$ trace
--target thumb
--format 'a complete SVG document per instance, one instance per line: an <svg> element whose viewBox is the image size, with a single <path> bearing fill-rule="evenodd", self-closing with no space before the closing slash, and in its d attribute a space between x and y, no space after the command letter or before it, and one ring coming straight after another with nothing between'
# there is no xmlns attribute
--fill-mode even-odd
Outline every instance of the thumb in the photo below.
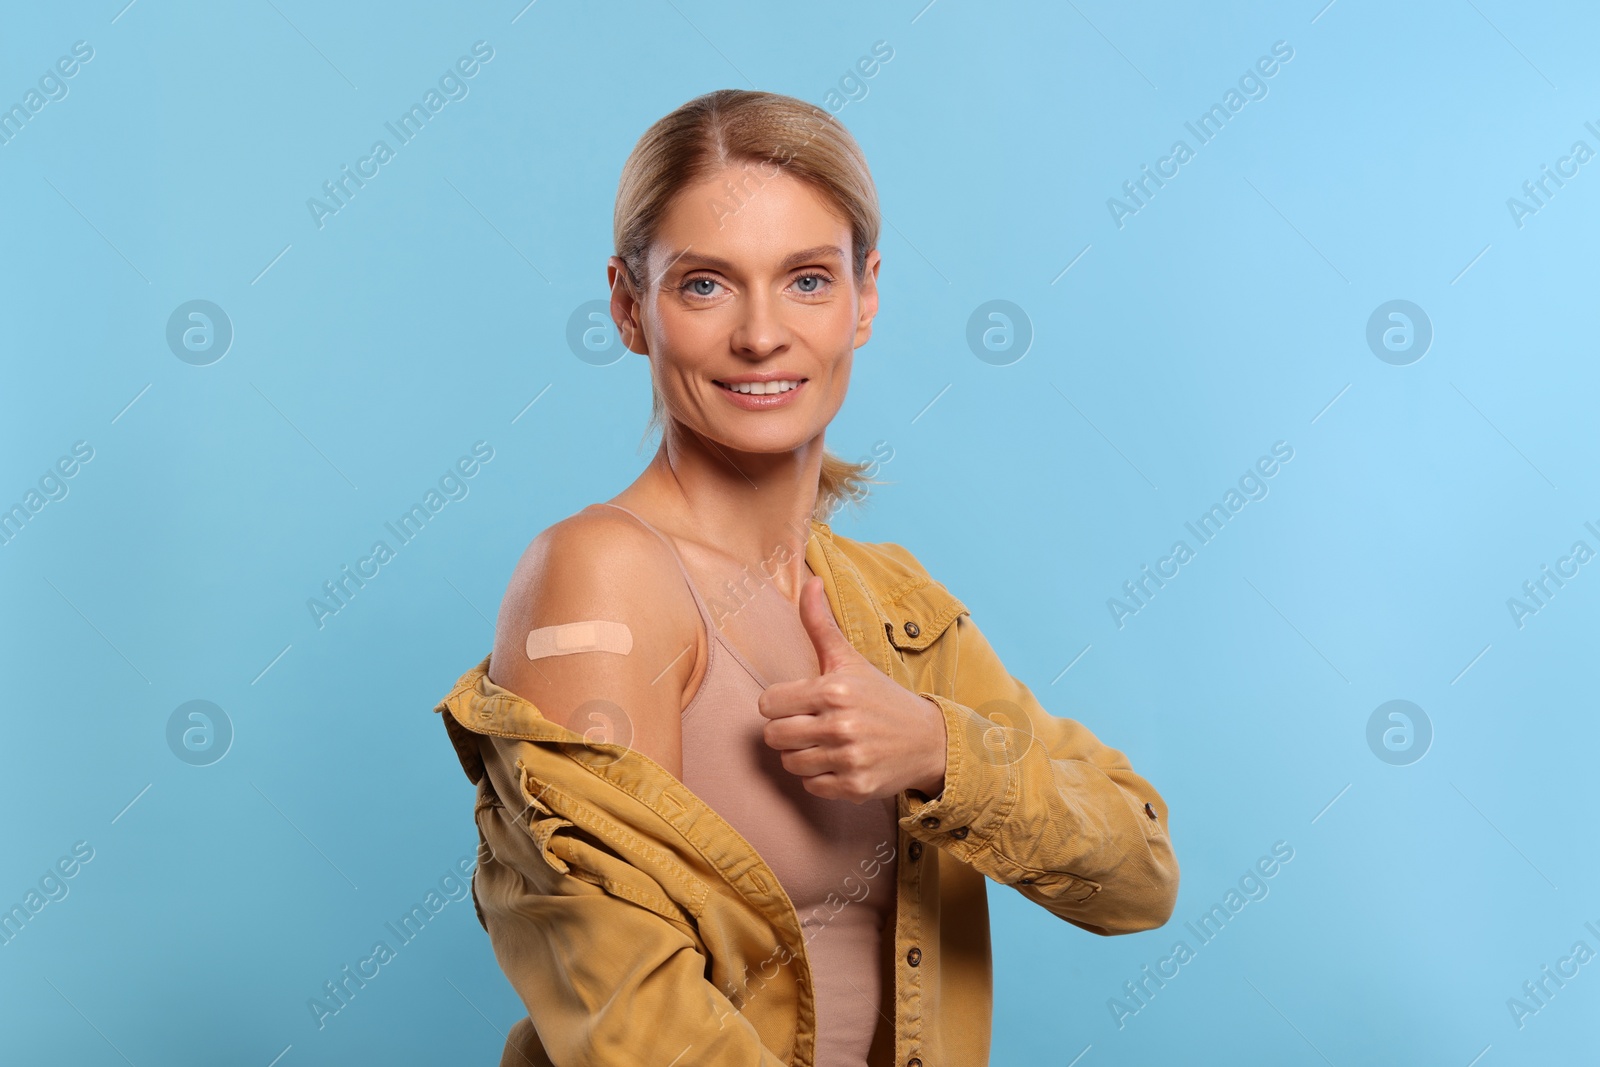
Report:
<svg viewBox="0 0 1600 1067"><path fill-rule="evenodd" d="M823 581L820 576L813 576L803 585L800 603L801 621L815 648L821 674L827 674L840 669L858 658L859 654L840 630L827 601Z"/></svg>

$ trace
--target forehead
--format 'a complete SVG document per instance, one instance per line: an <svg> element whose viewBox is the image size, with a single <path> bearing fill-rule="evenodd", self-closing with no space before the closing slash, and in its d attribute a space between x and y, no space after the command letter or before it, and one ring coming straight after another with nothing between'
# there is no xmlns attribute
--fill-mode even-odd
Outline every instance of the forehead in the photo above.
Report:
<svg viewBox="0 0 1600 1067"><path fill-rule="evenodd" d="M662 218L650 255L658 271L673 263L709 260L756 269L781 269L796 252L832 247L848 256L851 244L850 222L823 192L772 164L745 163L733 164L681 189Z"/></svg>

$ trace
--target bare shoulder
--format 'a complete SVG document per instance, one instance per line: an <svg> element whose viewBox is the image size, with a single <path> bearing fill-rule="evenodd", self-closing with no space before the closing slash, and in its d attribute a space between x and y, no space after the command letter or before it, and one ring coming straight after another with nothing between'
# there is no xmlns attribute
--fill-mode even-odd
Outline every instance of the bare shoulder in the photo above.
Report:
<svg viewBox="0 0 1600 1067"><path fill-rule="evenodd" d="M681 764L680 712L703 670L706 652L699 614L669 547L632 517L614 508L589 507L543 530L529 545L513 572L500 608L489 672L491 681L533 702L546 718L583 733L598 716L617 721L614 740L628 744L679 775ZM588 651L529 659L526 650L530 630L598 620L621 623L632 637L628 652Z"/></svg>
<svg viewBox="0 0 1600 1067"><path fill-rule="evenodd" d="M536 600L557 607L573 606L626 607L625 601L660 601L655 594L675 592L670 578L678 577L669 548L636 521L616 509L591 506L546 528L529 544L511 576L501 610L500 623L506 622L508 613L521 617ZM645 606L665 608L671 605L656 602Z"/></svg>

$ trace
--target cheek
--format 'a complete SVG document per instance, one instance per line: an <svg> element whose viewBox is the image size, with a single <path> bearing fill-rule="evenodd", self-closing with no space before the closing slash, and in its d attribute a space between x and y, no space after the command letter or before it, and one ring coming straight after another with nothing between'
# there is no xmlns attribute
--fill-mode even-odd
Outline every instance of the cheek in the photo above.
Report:
<svg viewBox="0 0 1600 1067"><path fill-rule="evenodd" d="M848 351L832 365L830 377L830 388L841 402L847 390L853 366L853 351Z"/></svg>
<svg viewBox="0 0 1600 1067"><path fill-rule="evenodd" d="M807 389L816 387L811 402L814 413L830 423L842 409L847 397L850 375L850 363L847 356L825 369L807 385Z"/></svg>
<svg viewBox="0 0 1600 1067"><path fill-rule="evenodd" d="M708 354L717 351L714 331L708 329L703 317L675 315L669 310L665 316L649 323L646 335L652 370L659 388L677 393L695 386L709 365Z"/></svg>
<svg viewBox="0 0 1600 1067"><path fill-rule="evenodd" d="M853 347L858 324L858 310L856 301L846 297L838 300L830 305L828 327L831 336L839 338L846 347Z"/></svg>
<svg viewBox="0 0 1600 1067"><path fill-rule="evenodd" d="M663 297L657 304L654 314L647 324L647 334L651 342L652 351L660 350L668 352L675 362L693 365L718 352L726 351L728 330L724 317L707 311L684 308Z"/></svg>

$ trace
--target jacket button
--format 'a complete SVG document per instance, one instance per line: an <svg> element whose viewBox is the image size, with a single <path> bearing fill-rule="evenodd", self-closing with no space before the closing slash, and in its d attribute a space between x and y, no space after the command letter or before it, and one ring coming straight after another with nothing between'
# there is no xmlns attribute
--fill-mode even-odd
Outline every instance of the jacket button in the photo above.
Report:
<svg viewBox="0 0 1600 1067"><path fill-rule="evenodd" d="M1034 878L1030 876L1019 879L1019 884L1026 885L1030 885L1034 884Z"/></svg>
<svg viewBox="0 0 1600 1067"><path fill-rule="evenodd" d="M936 817L925 817L921 820L921 824L924 828L931 829L936 829L939 825L939 819Z"/></svg>
<svg viewBox="0 0 1600 1067"><path fill-rule="evenodd" d="M916 861L920 859L923 849L921 841L912 841L909 846L909 857L912 861Z"/></svg>
<svg viewBox="0 0 1600 1067"><path fill-rule="evenodd" d="M967 837L969 832L969 828L965 826L961 826L950 832L952 837L959 840Z"/></svg>
<svg viewBox="0 0 1600 1067"><path fill-rule="evenodd" d="M1157 815L1150 803L1146 803L1144 806L1144 813L1152 820L1157 820Z"/></svg>
<svg viewBox="0 0 1600 1067"><path fill-rule="evenodd" d="M920 635L920 627L913 621L907 621L904 625L904 631L910 637L914 638Z"/></svg>
<svg viewBox="0 0 1600 1067"><path fill-rule="evenodd" d="M913 1057L906 1062L906 1067L922 1067L922 1061L917 1057Z"/></svg>
<svg viewBox="0 0 1600 1067"><path fill-rule="evenodd" d="M908 950L907 957L907 961L910 966L915 967L919 965L922 957L921 949L917 947L912 947Z"/></svg>

